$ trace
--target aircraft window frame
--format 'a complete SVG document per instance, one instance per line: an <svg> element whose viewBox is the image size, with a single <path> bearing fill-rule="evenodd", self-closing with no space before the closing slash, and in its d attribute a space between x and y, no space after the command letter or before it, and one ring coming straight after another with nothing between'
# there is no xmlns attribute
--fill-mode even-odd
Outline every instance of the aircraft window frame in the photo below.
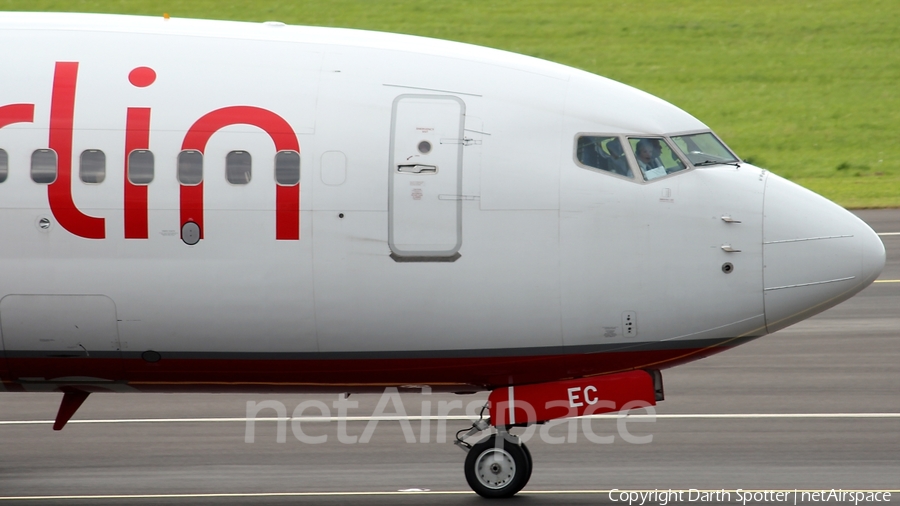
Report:
<svg viewBox="0 0 900 506"><path fill-rule="evenodd" d="M233 185L248 185L252 179L252 156L247 150L233 150L226 155L226 180ZM236 158L243 157L245 154L247 162L245 166L241 162L236 160Z"/></svg>
<svg viewBox="0 0 900 506"><path fill-rule="evenodd" d="M619 172L586 163L580 153L584 146L579 146L583 138L609 138L609 141L604 140L600 142L608 143L616 139L621 147L626 145L622 142L627 142L624 137L618 134L587 132L579 132L575 137L572 154L573 159L577 166L594 172L606 174L621 179L633 182L641 182L641 178L635 177L636 171L635 172L636 165L625 148L619 158L624 159L625 164L630 175L623 174ZM607 158L610 154L607 149L604 149L603 156L607 164L610 163Z"/></svg>
<svg viewBox="0 0 900 506"><path fill-rule="evenodd" d="M0 184L6 181L8 177L9 169L9 160L8 153L4 149L0 148Z"/></svg>
<svg viewBox="0 0 900 506"><path fill-rule="evenodd" d="M155 157L152 151L144 149L135 149L128 154L127 179L132 185L141 186L147 186L154 180L155 174Z"/></svg>
<svg viewBox="0 0 900 506"><path fill-rule="evenodd" d="M177 179L181 185L190 186L199 186L203 181L203 153L198 150L184 150L178 153L177 162Z"/></svg>
<svg viewBox="0 0 900 506"><path fill-rule="evenodd" d="M292 150L283 150L276 153L274 160L274 178L278 186L292 186L299 184L301 176L301 158L299 152ZM296 157L296 167L294 167L293 160L291 160L291 165L287 167L283 165L279 166L279 162L283 160L285 156Z"/></svg>
<svg viewBox="0 0 900 506"><path fill-rule="evenodd" d="M38 149L32 152L31 161L30 173L32 181L38 184L51 184L55 182L58 176L58 154L53 149ZM38 163L48 163L50 156L44 157L44 155L52 155L52 169L50 165L42 166L36 164ZM35 158L45 158L45 160L38 160ZM48 177L52 174L52 178Z"/></svg>
<svg viewBox="0 0 900 506"><path fill-rule="evenodd" d="M94 149L89 149L82 152L79 159L79 177L82 182L86 184L100 184L105 180L106 170L106 155L102 150ZM99 154L99 158L95 156Z"/></svg>
<svg viewBox="0 0 900 506"><path fill-rule="evenodd" d="M645 183L650 183L693 170L695 167L685 159L683 153L675 147L669 136L663 135L632 134L627 136L627 140L629 148L628 153L638 168L637 171L641 176ZM648 178L644 170L640 166L637 159L636 146L642 139L656 140L660 141L668 147L674 161L678 161L684 167L679 169L654 178ZM638 140L633 145L631 140ZM666 165L662 164L663 168Z"/></svg>
<svg viewBox="0 0 900 506"><path fill-rule="evenodd" d="M683 151L675 139L677 137L683 137L704 134L710 134L734 159L730 161L722 161L723 164L743 163L743 160L714 132L710 130L690 130L692 131L680 132L671 134L668 136L672 141L672 143L678 150L682 154L682 158L688 161L692 166L697 167L690 158L689 154Z"/></svg>

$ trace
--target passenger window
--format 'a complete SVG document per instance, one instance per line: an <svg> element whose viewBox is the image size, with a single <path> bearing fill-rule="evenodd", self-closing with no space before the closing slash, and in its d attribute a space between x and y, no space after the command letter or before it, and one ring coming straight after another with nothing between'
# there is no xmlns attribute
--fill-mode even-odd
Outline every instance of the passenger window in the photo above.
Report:
<svg viewBox="0 0 900 506"><path fill-rule="evenodd" d="M80 164L80 179L85 183L95 184L103 182L105 178L106 160L105 154L99 150L87 150L81 153Z"/></svg>
<svg viewBox="0 0 900 506"><path fill-rule="evenodd" d="M49 184L54 182L57 177L57 154L52 149L40 149L33 152L31 163L31 178L35 183L44 184Z"/></svg>
<svg viewBox="0 0 900 506"><path fill-rule="evenodd" d="M634 152L640 169L646 180L651 180L686 169L686 165L677 157L669 145L662 138L630 138L629 141Z"/></svg>
<svg viewBox="0 0 900 506"><path fill-rule="evenodd" d="M152 152L147 150L134 150L129 154L127 175L130 182L135 185L148 185L154 178L154 156Z"/></svg>
<svg viewBox="0 0 900 506"><path fill-rule="evenodd" d="M580 136L577 142L576 155L579 162L586 166L610 172L624 177L633 178L633 175L620 140L616 137L604 136Z"/></svg>
<svg viewBox="0 0 900 506"><path fill-rule="evenodd" d="M8 155L6 151L0 148L0 183L4 182L7 178L8 174Z"/></svg>
<svg viewBox="0 0 900 506"><path fill-rule="evenodd" d="M252 160L251 155L245 151L231 151L226 157L226 177L228 182L232 184L241 185L247 184L251 181Z"/></svg>
<svg viewBox="0 0 900 506"><path fill-rule="evenodd" d="M300 182L300 156L298 152L294 151L281 151L276 154L275 161L275 178L278 185L291 186Z"/></svg>
<svg viewBox="0 0 900 506"><path fill-rule="evenodd" d="M179 153L177 163L177 174L179 182L184 185L197 185L201 183L203 179L203 154L196 150L186 150Z"/></svg>

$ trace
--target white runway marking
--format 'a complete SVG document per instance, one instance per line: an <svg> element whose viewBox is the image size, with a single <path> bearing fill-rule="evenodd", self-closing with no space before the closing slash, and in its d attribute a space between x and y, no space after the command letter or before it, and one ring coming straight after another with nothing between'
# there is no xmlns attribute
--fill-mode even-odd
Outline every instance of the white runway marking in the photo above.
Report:
<svg viewBox="0 0 900 506"><path fill-rule="evenodd" d="M890 232L886 233L879 233L876 235L881 236L900 236L900 232Z"/></svg>
<svg viewBox="0 0 900 506"><path fill-rule="evenodd" d="M433 416L429 417L417 416L382 416L308 417L287 418L269 417L246 418L242 417L226 418L162 418L73 420L67 424L116 424L139 423L220 423L225 422L240 423L249 421L264 422L291 421L328 423L335 422L402 421L440 420L455 421L473 421L473 418L462 415L454 416ZM635 419L804 419L889 419L900 418L900 413L740 413L738 414L658 414L654 415L640 414L625 415L624 418ZM0 426L23 425L52 425L54 420L0 420ZM604 414L578 418L607 419L616 419L621 416L614 414Z"/></svg>
<svg viewBox="0 0 900 506"><path fill-rule="evenodd" d="M278 497L348 497L371 496L432 495L476 495L471 491L367 491L365 492L285 492L263 493L219 493L197 494L155 494L109 495L33 496L18 496L0 497L0 501L5 500L100 500L123 499L177 499L200 498L255 498ZM660 490L631 490L618 489L614 490L540 490L522 491L517 495L607 495L613 493L645 493L660 492ZM766 492L774 494L820 493L824 490L798 489L758 489L741 489L741 493L761 493ZM900 490L856 489L842 489L841 491L849 493L883 493L898 494ZM693 493L737 493L737 490L699 490L693 489ZM688 493L689 489L671 489L672 492Z"/></svg>

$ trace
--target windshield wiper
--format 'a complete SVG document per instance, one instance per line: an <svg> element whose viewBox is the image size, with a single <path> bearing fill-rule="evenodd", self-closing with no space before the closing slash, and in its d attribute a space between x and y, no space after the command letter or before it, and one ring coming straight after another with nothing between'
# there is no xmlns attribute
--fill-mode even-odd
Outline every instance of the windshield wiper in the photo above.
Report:
<svg viewBox="0 0 900 506"><path fill-rule="evenodd" d="M705 161L694 163L692 164L696 167L700 166L719 165L732 165L738 168L740 168L739 162L733 161L732 162L724 161L705 160Z"/></svg>

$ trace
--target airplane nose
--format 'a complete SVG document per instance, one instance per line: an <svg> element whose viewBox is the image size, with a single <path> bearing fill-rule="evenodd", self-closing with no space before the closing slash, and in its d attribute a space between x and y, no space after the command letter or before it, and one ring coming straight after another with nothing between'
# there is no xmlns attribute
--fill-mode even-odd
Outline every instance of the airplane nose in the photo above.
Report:
<svg viewBox="0 0 900 506"><path fill-rule="evenodd" d="M872 283L880 274L885 264L885 248L879 237L868 225L851 213L830 201L802 187L770 173L765 187L763 230L763 274L765 314L768 333L774 332L821 312L851 297Z"/></svg>

